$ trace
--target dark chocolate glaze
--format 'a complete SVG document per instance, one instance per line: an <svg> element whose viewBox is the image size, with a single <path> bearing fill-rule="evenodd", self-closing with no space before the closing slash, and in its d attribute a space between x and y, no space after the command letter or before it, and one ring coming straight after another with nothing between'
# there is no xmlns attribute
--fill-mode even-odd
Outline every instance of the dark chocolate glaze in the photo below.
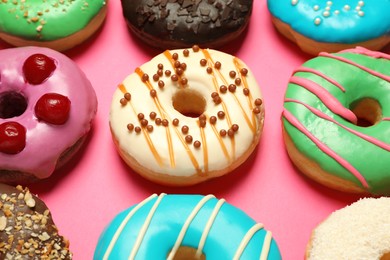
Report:
<svg viewBox="0 0 390 260"><path fill-rule="evenodd" d="M243 32L249 21L252 10L253 0L121 0L124 15L131 30L142 40L152 46L162 49L167 49L191 47L196 44L204 48L214 48L219 47L236 38Z"/></svg>
<svg viewBox="0 0 390 260"><path fill-rule="evenodd" d="M53 221L51 214L44 202L34 195L26 188L24 189L19 186L15 187L4 184L0 184L0 259L72 259L72 255L69 250L69 244L67 240L58 234L58 230Z"/></svg>

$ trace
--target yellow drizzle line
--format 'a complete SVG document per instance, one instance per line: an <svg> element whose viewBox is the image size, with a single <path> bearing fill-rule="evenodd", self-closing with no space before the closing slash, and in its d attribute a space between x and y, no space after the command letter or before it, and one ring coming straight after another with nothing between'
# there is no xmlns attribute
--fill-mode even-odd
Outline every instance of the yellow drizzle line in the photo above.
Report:
<svg viewBox="0 0 390 260"><path fill-rule="evenodd" d="M173 169L175 166L175 159L174 155L173 148L172 140L170 132L169 127L165 127L166 129L166 133L168 144L169 153L170 157L170 164ZM153 98L153 100L160 114L163 119L166 119L165 112L165 111L162 106L157 97L155 98ZM137 73L141 80L142 82L142 77L144 74L144 73L139 67L134 71ZM143 82L148 88L150 90L154 89L149 80L144 82Z"/></svg>
<svg viewBox="0 0 390 260"><path fill-rule="evenodd" d="M159 154L152 141L148 132L143 128L141 128L144 136L149 147L153 155L160 166L164 165L160 155ZM128 92L124 85L122 84L121 84L118 86L122 93L124 93L124 94ZM130 103L132 109L135 115L137 115L137 113L132 103Z"/></svg>
<svg viewBox="0 0 390 260"><path fill-rule="evenodd" d="M203 171L199 168L199 164L196 159L194 155L186 142L182 136L177 128L174 128L175 131L177 136L182 143L197 173L199 176L202 172ZM174 70L174 64L172 56L168 49L164 53L165 57L167 58L171 65Z"/></svg>
<svg viewBox="0 0 390 260"><path fill-rule="evenodd" d="M143 201L134 207L127 215L123 220L116 231L111 240L109 244L103 257L103 260L107 260L111 253L119 237L123 231L128 222L138 210L146 204L151 200L157 196L155 193L148 198Z"/></svg>
<svg viewBox="0 0 390 260"><path fill-rule="evenodd" d="M162 193L158 198L151 209L139 233L138 234L135 244L130 254L128 259L129 259L133 260L138 252L140 246L146 233L152 219L161 201L166 194Z"/></svg>
<svg viewBox="0 0 390 260"><path fill-rule="evenodd" d="M231 159L226 147L223 141L218 132L218 130L217 130L215 125L211 124L210 124L220 144L224 154L227 158L230 164L231 160Z"/></svg>
<svg viewBox="0 0 390 260"><path fill-rule="evenodd" d="M169 50L165 50L163 54L164 54L170 63L174 71L175 71L175 67L174 63L175 63L174 59L173 59L171 54ZM178 77L178 78L179 83L182 78L180 75L176 74Z"/></svg>
<svg viewBox="0 0 390 260"><path fill-rule="evenodd" d="M206 139L205 132L203 127L200 127L200 132L202 143L203 150L204 162L204 172L207 173L208 171L208 152Z"/></svg>
<svg viewBox="0 0 390 260"><path fill-rule="evenodd" d="M257 223L250 229L248 231L242 240L233 258L235 260L241 259L240 258L250 240L254 235L255 233L263 228L263 225L259 223Z"/></svg>

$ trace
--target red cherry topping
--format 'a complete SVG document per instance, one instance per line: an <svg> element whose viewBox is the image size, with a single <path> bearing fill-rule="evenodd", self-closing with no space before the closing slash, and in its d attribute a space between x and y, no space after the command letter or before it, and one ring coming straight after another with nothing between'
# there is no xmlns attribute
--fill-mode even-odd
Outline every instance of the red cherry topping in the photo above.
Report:
<svg viewBox="0 0 390 260"><path fill-rule="evenodd" d="M23 71L25 78L25 80L29 83L33 85L37 85L43 83L46 79L50 77L56 68L56 66L54 60L43 54L34 54L27 58L23 65Z"/></svg>
<svg viewBox="0 0 390 260"><path fill-rule="evenodd" d="M37 118L51 124L60 125L64 124L68 119L70 111L70 107L71 103L69 99L65 96L55 93L47 93L42 96L37 102L35 106L35 114Z"/></svg>
<svg viewBox="0 0 390 260"><path fill-rule="evenodd" d="M16 154L20 152L25 148L26 142L26 129L20 124L16 122L7 122L0 125L0 152L10 154Z"/></svg>

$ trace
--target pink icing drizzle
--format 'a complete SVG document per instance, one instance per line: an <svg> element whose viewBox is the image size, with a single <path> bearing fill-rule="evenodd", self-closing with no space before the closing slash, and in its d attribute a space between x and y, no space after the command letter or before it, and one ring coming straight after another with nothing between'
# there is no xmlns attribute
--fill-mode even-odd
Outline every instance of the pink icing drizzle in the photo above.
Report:
<svg viewBox="0 0 390 260"><path fill-rule="evenodd" d="M358 46L357 47L353 49L349 49L341 51L339 52L342 53L354 53L369 56L375 58L381 58L385 59L390 60L390 55L387 54L382 52L376 51L372 51L362 47Z"/></svg>
<svg viewBox="0 0 390 260"><path fill-rule="evenodd" d="M366 67L352 61L343 57L338 56L323 52L318 55L321 56L338 60L354 66L371 74L384 80L388 82L390 82L390 76L385 75L378 72L370 69Z"/></svg>
<svg viewBox="0 0 390 260"><path fill-rule="evenodd" d="M311 68L301 67L300 67L294 71L293 74L294 74L297 72L308 72L319 76L326 80L337 87L342 91L345 92L345 88L339 83L335 80L329 77L321 72Z"/></svg>
<svg viewBox="0 0 390 260"><path fill-rule="evenodd" d="M299 85L303 87L317 96L332 112L338 115L355 124L357 124L357 118L355 114L351 110L347 109L332 95L325 89L316 83L310 80L293 76L290 80L291 83Z"/></svg>
<svg viewBox="0 0 390 260"><path fill-rule="evenodd" d="M369 186L366 180L365 179L357 169L353 167L350 163L343 158L341 157L331 149L320 141L301 124L298 119L293 116L288 110L284 109L283 112L283 116L287 121L304 134L322 151L336 161L347 170L353 174L365 188L369 188Z"/></svg>
<svg viewBox="0 0 390 260"><path fill-rule="evenodd" d="M292 102L300 104L304 106L317 116L324 119L336 124L346 130L367 141L385 150L390 151L390 145L370 136L366 135L362 133L352 129L341 124L332 118L321 111L302 102L301 101L287 98L286 100L285 98L285 102Z"/></svg>

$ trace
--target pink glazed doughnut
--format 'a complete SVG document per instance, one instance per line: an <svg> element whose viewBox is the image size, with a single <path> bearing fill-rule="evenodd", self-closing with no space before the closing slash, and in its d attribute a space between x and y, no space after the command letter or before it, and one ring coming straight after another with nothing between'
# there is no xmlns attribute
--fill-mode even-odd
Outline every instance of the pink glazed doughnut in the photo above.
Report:
<svg viewBox="0 0 390 260"><path fill-rule="evenodd" d="M59 52L50 49L38 47L9 48L0 51L0 182L13 183L25 183L49 177L55 169L64 164L80 147L91 127L91 122L97 111L97 99L94 90L85 75L74 62Z"/></svg>

